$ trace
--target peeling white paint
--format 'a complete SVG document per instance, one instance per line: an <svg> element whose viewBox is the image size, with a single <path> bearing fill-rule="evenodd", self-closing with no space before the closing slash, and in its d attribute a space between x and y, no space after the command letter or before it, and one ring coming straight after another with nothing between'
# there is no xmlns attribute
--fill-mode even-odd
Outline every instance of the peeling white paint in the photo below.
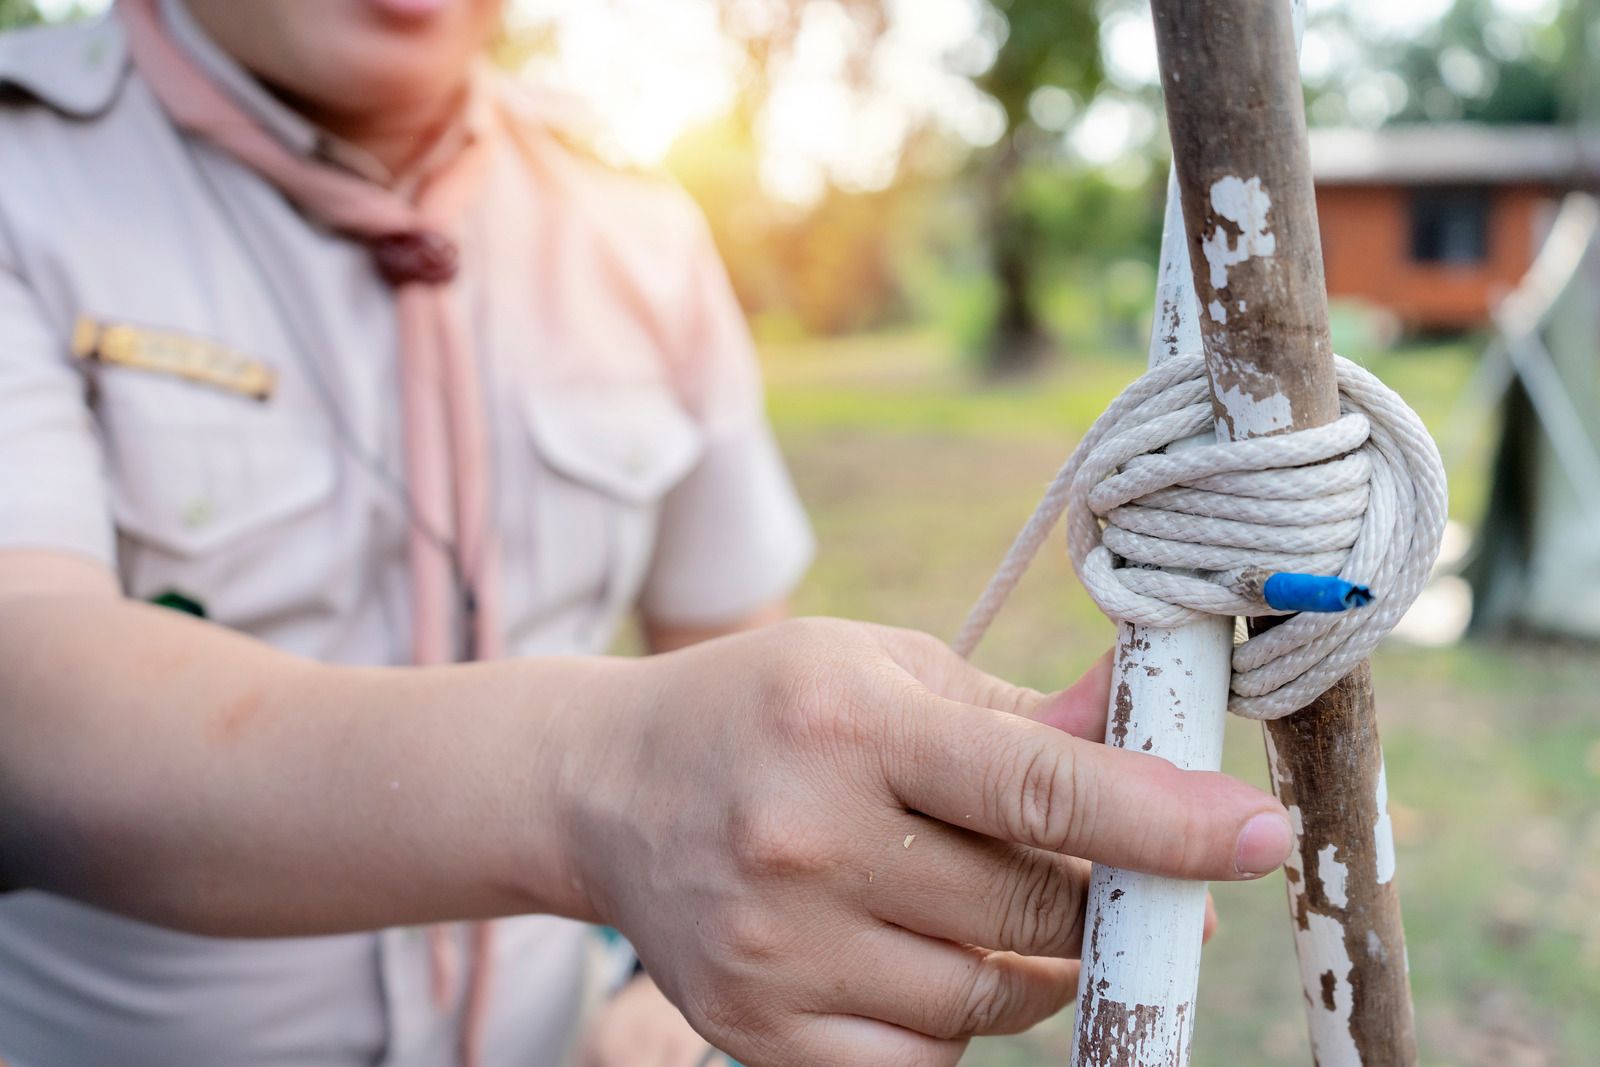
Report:
<svg viewBox="0 0 1600 1067"><path fill-rule="evenodd" d="M1296 931L1304 988L1312 1001L1309 1012L1310 1034L1315 1062L1321 1067L1360 1067L1362 1059L1351 1030L1353 1011L1353 989L1350 979L1353 966L1344 942L1344 927L1335 919L1312 912L1308 914L1307 929ZM1331 992L1332 1008L1328 1007L1323 995L1325 974L1331 973L1333 979ZM1311 961L1311 967L1322 968L1317 974L1306 974L1303 969Z"/></svg>
<svg viewBox="0 0 1600 1067"><path fill-rule="evenodd" d="M1239 231L1237 241L1232 240L1224 226L1218 225L1202 239L1202 249L1210 268L1210 280L1213 288L1220 290L1228 287L1228 269L1255 257L1272 257L1276 250L1276 237L1268 228L1268 216L1272 203L1258 176L1246 180L1228 174L1214 182L1210 191L1211 206L1217 215L1235 224Z"/></svg>
<svg viewBox="0 0 1600 1067"><path fill-rule="evenodd" d="M1377 884L1387 884L1393 879L1396 867L1396 859L1392 823L1388 810L1388 800L1385 765L1380 761L1376 790L1376 805L1378 813L1374 829L1374 842Z"/></svg>
<svg viewBox="0 0 1600 1067"><path fill-rule="evenodd" d="M1305 873L1299 843L1304 833L1304 822L1301 808L1297 805L1287 805L1287 810L1291 824L1295 844L1284 864L1291 906L1291 914L1299 913L1299 898L1303 897L1307 889Z"/></svg>
<svg viewBox="0 0 1600 1067"><path fill-rule="evenodd" d="M1201 955L1206 889L1202 882L1160 877L1095 865L1088 894L1079 996L1079 1031L1103 1010L1113 1014L1132 1005L1160 1008L1144 1029L1146 1062L1187 1065ZM1211 618L1176 630L1119 625L1108 714L1111 743L1139 751L1148 737L1151 753L1185 769L1212 770L1220 768L1233 644L1231 619ZM1085 1067L1081 1044L1074 1040L1074 1064Z"/></svg>
<svg viewBox="0 0 1600 1067"><path fill-rule="evenodd" d="M1274 787L1275 796L1282 792L1278 787L1283 784L1292 784L1292 775L1288 768L1280 762L1279 755L1271 730L1262 730L1268 759L1268 767Z"/></svg>
<svg viewBox="0 0 1600 1067"><path fill-rule="evenodd" d="M1144 1050L1148 1062L1188 1065L1207 891L1204 883L1158 877L1095 865L1088 894L1074 1062L1078 1062L1081 1036L1101 1004L1142 1005L1159 1009ZM1118 695L1125 696L1122 726L1137 749L1149 738L1152 754L1189 769L1215 770L1220 768L1233 645L1233 621L1219 616L1171 630L1120 625L1110 713L1114 720L1119 713ZM1178 353L1201 352L1200 322L1205 313L1195 295L1176 176L1169 175L1169 191L1150 361L1152 366ZM1193 444L1209 443L1209 434Z"/></svg>
<svg viewBox="0 0 1600 1067"><path fill-rule="evenodd" d="M1208 310L1211 317L1214 321L1220 324L1226 324L1228 317L1227 309L1220 301L1212 300L1209 305Z"/></svg>
<svg viewBox="0 0 1600 1067"><path fill-rule="evenodd" d="M1348 874L1348 866L1336 858L1337 847L1329 843L1318 852L1318 873L1327 901L1335 907L1344 908L1349 904L1346 889Z"/></svg>
<svg viewBox="0 0 1600 1067"><path fill-rule="evenodd" d="M1353 1016L1353 988L1350 981L1353 966L1345 941L1345 927L1338 919L1301 906L1308 889L1300 849L1296 846L1285 863L1291 914L1305 916L1306 927L1295 926L1295 940L1302 985L1308 1002L1309 1032L1318 1067L1363 1067L1350 1027ZM1331 846L1318 853L1318 869L1330 898L1344 904L1346 866L1333 859ZM1304 832L1304 817L1298 804L1287 806L1297 842ZM1332 973L1332 1010L1324 999L1324 976ZM1276 755L1268 732L1269 759L1276 765Z"/></svg>
<svg viewBox="0 0 1600 1067"><path fill-rule="evenodd" d="M1181 200L1175 173L1169 172L1168 195L1161 248L1155 319L1149 352L1150 366L1183 353L1197 353L1203 350L1200 332L1200 313L1196 299Z"/></svg>
<svg viewBox="0 0 1600 1067"><path fill-rule="evenodd" d="M1282 393L1266 397L1257 397L1234 384L1218 389L1217 395L1219 406L1233 421L1234 436L1239 439L1263 435L1292 426L1294 420L1290 399Z"/></svg>
<svg viewBox="0 0 1600 1067"><path fill-rule="evenodd" d="M1367 934L1366 947L1369 958L1376 960L1381 963L1387 963L1387 953L1376 931L1369 930Z"/></svg>

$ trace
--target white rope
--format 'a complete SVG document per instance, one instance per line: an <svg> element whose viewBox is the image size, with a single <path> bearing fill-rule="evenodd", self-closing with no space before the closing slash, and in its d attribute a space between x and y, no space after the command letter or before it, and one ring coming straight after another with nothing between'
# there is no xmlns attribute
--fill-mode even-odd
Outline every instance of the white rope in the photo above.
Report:
<svg viewBox="0 0 1600 1067"><path fill-rule="evenodd" d="M964 623L953 647L969 656L1065 511L1069 554L1086 590L1107 615L1120 621L1164 628L1183 626L1205 614L1244 616L1281 615L1264 601L1261 584L1274 571L1332 575L1369 587L1377 599L1371 606L1336 614L1299 613L1235 646L1230 711L1254 719L1276 719L1307 705L1367 657L1417 598L1437 556L1446 519L1446 479L1437 448L1415 412L1377 378L1347 359L1336 359L1342 417L1320 428L1167 452L1168 445L1213 431L1213 414L1203 357L1190 354L1167 360L1131 385L1098 419L1054 480Z"/></svg>

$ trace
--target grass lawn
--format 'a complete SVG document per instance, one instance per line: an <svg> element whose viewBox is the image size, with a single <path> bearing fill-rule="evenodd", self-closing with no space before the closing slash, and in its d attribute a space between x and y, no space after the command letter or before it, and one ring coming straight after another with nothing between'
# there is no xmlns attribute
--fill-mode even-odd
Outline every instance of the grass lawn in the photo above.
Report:
<svg viewBox="0 0 1600 1067"><path fill-rule="evenodd" d="M1423 1063L1506 1067L1600 1063L1600 674L1600 649L1473 646L1430 650L1394 645L1376 661ZM1025 385L976 387L948 346L929 334L901 334L769 346L765 352L772 414L819 535L820 555L798 608L916 627L949 636L1074 441L1143 363L1136 353L1077 353L1046 379ZM1194 1062L1235 1067L1310 1062L1281 880L1215 889L1223 927L1206 954ZM984 667L1046 690L1070 682L1110 644L1113 630L1078 588L1060 544L1041 558L977 655ZM1468 394L1475 356L1468 345L1411 348L1360 360L1406 394L1430 424L1451 466L1454 516L1472 522L1483 504L1493 420ZM967 1062L990 1067L1066 1064L1070 1055L1071 1013L1026 1036L977 1042ZM1250 781L1266 784L1259 727L1231 722L1225 769Z"/></svg>

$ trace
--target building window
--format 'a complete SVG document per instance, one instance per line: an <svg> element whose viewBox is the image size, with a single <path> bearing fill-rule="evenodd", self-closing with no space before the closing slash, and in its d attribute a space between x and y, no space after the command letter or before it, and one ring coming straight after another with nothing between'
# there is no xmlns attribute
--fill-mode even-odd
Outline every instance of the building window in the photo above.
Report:
<svg viewBox="0 0 1600 1067"><path fill-rule="evenodd" d="M1416 262L1465 265L1480 263L1487 258L1490 199L1487 189L1424 189L1413 191L1411 205L1411 256Z"/></svg>

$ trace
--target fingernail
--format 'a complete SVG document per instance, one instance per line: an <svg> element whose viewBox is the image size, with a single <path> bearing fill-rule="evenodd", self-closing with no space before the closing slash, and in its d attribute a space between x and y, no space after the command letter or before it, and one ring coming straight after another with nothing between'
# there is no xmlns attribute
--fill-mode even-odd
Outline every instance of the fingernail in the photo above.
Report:
<svg viewBox="0 0 1600 1067"><path fill-rule="evenodd" d="M1287 858L1293 845L1292 831L1287 819L1279 813L1262 813L1250 819L1238 835L1234 868L1241 876L1258 877L1277 869Z"/></svg>

